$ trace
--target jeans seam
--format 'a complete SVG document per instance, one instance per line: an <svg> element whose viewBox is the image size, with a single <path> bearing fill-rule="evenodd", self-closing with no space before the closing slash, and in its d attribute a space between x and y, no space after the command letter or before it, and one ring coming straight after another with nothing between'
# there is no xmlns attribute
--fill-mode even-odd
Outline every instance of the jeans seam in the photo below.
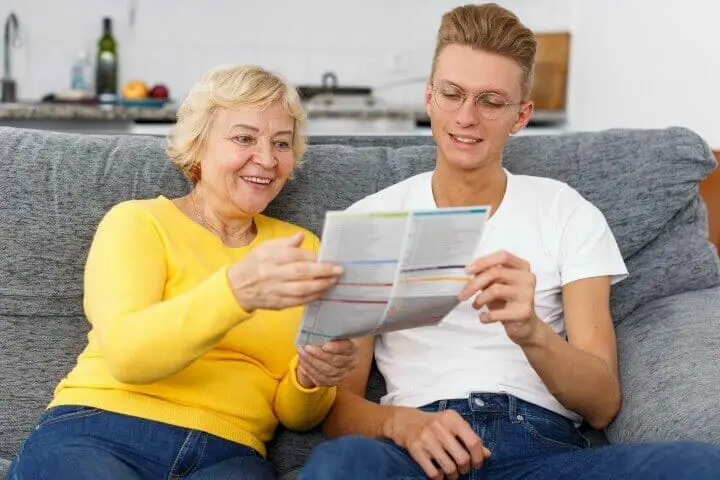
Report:
<svg viewBox="0 0 720 480"><path fill-rule="evenodd" d="M582 447L576 444L561 441L547 437L539 433L531 423L525 420L520 422L519 422L523 427L533 438L542 443L550 445L582 449Z"/></svg>
<svg viewBox="0 0 720 480"><path fill-rule="evenodd" d="M190 441L193 435L193 431L192 430L187 433L184 441L172 465L168 475L168 480L177 480L181 478L180 474L176 473L176 469L179 463L186 452L188 450Z"/></svg>
<svg viewBox="0 0 720 480"><path fill-rule="evenodd" d="M85 418L103 413L105 411L92 407L83 407L83 410L61 414L56 416L52 414L52 409L48 419L38 423L37 428L39 429L48 427L67 421Z"/></svg>
<svg viewBox="0 0 720 480"><path fill-rule="evenodd" d="M198 467L202 462L205 452L208 438L207 434L202 433L200 439L200 444L198 448L198 453L199 454L195 455L194 462L186 470L181 476L185 478L190 476L198 471Z"/></svg>

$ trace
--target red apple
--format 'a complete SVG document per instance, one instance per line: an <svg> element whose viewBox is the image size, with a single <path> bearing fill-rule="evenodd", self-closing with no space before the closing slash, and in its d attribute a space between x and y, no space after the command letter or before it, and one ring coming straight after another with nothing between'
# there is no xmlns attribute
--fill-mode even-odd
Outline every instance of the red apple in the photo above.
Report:
<svg viewBox="0 0 720 480"><path fill-rule="evenodd" d="M148 95L152 98L161 99L165 99L169 98L169 90L165 85L161 84L155 84L150 90Z"/></svg>

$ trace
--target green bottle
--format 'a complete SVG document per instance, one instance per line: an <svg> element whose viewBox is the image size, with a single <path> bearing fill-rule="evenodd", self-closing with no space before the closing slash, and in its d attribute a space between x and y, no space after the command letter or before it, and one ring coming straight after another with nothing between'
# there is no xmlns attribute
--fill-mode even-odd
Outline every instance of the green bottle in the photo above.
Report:
<svg viewBox="0 0 720 480"><path fill-rule="evenodd" d="M103 33L98 42L98 52L96 68L96 92L99 102L109 104L116 103L117 95L118 61L115 40L112 34L112 18L105 17L103 20Z"/></svg>

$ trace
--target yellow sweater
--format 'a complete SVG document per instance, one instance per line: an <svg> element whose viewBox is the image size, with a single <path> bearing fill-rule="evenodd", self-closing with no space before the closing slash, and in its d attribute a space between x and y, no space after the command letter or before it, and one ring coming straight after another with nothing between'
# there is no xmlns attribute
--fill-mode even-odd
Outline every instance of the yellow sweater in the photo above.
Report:
<svg viewBox="0 0 720 480"><path fill-rule="evenodd" d="M304 229L266 216L256 215L257 236L249 247L229 248L217 237L185 216L170 200L162 196L155 199L127 201L114 206L101 221L89 252L85 273L85 313L92 326L87 345L73 370L59 383L50 406L76 404L89 406L206 432L253 448L265 455L265 443L272 437L278 421L290 429L303 430L317 425L327 413L335 397L335 388L306 389L299 385L296 375L297 358L294 343L303 307L279 311L259 310L250 315L239 307L227 281L227 268L263 241L303 231L306 236L302 247L316 252L319 239Z"/></svg>

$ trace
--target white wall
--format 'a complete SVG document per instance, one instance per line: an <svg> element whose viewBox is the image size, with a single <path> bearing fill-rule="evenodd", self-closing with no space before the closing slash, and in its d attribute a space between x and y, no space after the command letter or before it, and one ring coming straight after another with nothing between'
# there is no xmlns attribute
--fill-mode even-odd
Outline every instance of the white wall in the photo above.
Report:
<svg viewBox="0 0 720 480"><path fill-rule="evenodd" d="M0 21L12 8L19 16L24 44L14 55L14 72L21 98L36 99L49 92L66 89L70 81L70 67L80 49L94 50L103 14L112 16L119 46L121 82L136 78L152 83L166 82L175 98L181 98L205 70L222 63L258 63L286 74L295 83L318 83L324 71L336 71L341 84L370 85L388 100L406 103L421 101L424 78L428 71L436 30L443 12L465 1L449 0L321 0L260 2L213 0L0 0ZM720 3L713 0L686 0L680 4L647 0L499 0L536 31L572 31L569 91L569 129L591 130L612 127L658 127L681 124L700 132L716 148L720 149L720 123L715 112L719 110L720 41L715 33ZM416 80L405 86L388 87L388 83Z"/></svg>
<svg viewBox="0 0 720 480"><path fill-rule="evenodd" d="M684 0L680 2L668 2L653 0L600 0L579 2L573 25L569 103L569 113L572 129L591 130L615 127L651 128L679 125L691 128L699 133L716 149L720 149L720 37L717 32L720 15L720 3L715 0Z"/></svg>
<svg viewBox="0 0 720 480"><path fill-rule="evenodd" d="M258 63L281 72L297 83L318 83L324 71L335 70L341 84L357 84L377 87L400 80L427 75L436 30L443 12L463 2L455 0L437 0L421 2L414 0L320 0L263 2L211 0L0 0L1 19L10 8L19 15L25 46L14 52L14 75L17 79L21 97L30 99L69 87L70 67L80 49L94 49L101 30L101 17L108 14L114 18L114 29L119 48L121 82L135 78L168 84L175 97L181 98L205 70L222 63ZM504 3L518 12L534 29L568 30L572 17L564 6L573 0L509 0ZM381 88L378 93L395 100L420 101L422 88L403 92L402 88Z"/></svg>

